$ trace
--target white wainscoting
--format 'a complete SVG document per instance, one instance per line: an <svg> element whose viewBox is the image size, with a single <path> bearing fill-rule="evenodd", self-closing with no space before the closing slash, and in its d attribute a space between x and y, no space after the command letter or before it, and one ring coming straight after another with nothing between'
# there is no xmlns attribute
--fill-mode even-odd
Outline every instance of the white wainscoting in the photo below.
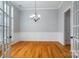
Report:
<svg viewBox="0 0 79 59"><path fill-rule="evenodd" d="M64 44L64 42L63 33L59 32L21 32L19 33L15 33L14 36L15 39L13 40L15 40L18 41L16 40L21 41L58 41L62 44Z"/></svg>

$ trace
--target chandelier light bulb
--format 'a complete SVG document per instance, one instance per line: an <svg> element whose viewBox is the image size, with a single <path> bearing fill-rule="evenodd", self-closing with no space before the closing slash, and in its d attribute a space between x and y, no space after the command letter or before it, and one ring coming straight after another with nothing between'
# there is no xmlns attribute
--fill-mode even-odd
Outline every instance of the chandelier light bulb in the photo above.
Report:
<svg viewBox="0 0 79 59"><path fill-rule="evenodd" d="M30 18L34 17L32 16L31 14Z"/></svg>
<svg viewBox="0 0 79 59"><path fill-rule="evenodd" d="M34 14L29 17L31 18L35 18L36 17L40 18L40 15L36 15Z"/></svg>
<svg viewBox="0 0 79 59"><path fill-rule="evenodd" d="M40 18L40 15L37 16Z"/></svg>
<svg viewBox="0 0 79 59"><path fill-rule="evenodd" d="M35 17L35 14L33 14L32 17Z"/></svg>
<svg viewBox="0 0 79 59"><path fill-rule="evenodd" d="M34 14L29 17L31 18L35 17L35 14Z"/></svg>

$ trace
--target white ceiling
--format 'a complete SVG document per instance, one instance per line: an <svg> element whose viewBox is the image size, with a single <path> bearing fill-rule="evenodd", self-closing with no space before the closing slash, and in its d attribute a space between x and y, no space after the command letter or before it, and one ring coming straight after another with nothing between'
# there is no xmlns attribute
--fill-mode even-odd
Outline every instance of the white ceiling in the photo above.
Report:
<svg viewBox="0 0 79 59"><path fill-rule="evenodd" d="M36 2L37 8L38 9L55 9L59 8L63 1L38 1ZM21 10L31 10L29 9L33 10L35 6L35 2L33 1L12 1L12 2L15 6Z"/></svg>

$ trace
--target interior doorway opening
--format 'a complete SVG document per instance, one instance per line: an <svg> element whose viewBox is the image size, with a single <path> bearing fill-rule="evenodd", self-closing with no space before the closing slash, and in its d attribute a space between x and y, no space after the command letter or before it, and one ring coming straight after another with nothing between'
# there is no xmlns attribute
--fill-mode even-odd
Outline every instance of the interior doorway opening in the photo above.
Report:
<svg viewBox="0 0 79 59"><path fill-rule="evenodd" d="M64 44L66 47L67 48L70 50L71 46L70 48L71 44L70 38L71 40L70 35L70 8L65 12L64 13Z"/></svg>

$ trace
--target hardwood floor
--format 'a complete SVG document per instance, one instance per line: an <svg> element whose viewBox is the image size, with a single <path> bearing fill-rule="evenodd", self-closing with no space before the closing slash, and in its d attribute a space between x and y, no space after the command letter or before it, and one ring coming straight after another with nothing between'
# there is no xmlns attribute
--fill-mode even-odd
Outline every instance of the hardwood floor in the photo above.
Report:
<svg viewBox="0 0 79 59"><path fill-rule="evenodd" d="M65 47L65 48L69 50L71 50L71 45L69 44L63 46Z"/></svg>
<svg viewBox="0 0 79 59"><path fill-rule="evenodd" d="M1 51L2 48L0 48L0 58L2 54L2 49Z"/></svg>
<svg viewBox="0 0 79 59"><path fill-rule="evenodd" d="M71 57L71 54L68 49L64 48L59 42L26 42L22 41L20 42L19 42L13 45L12 46L11 56L14 58L67 58Z"/></svg>

